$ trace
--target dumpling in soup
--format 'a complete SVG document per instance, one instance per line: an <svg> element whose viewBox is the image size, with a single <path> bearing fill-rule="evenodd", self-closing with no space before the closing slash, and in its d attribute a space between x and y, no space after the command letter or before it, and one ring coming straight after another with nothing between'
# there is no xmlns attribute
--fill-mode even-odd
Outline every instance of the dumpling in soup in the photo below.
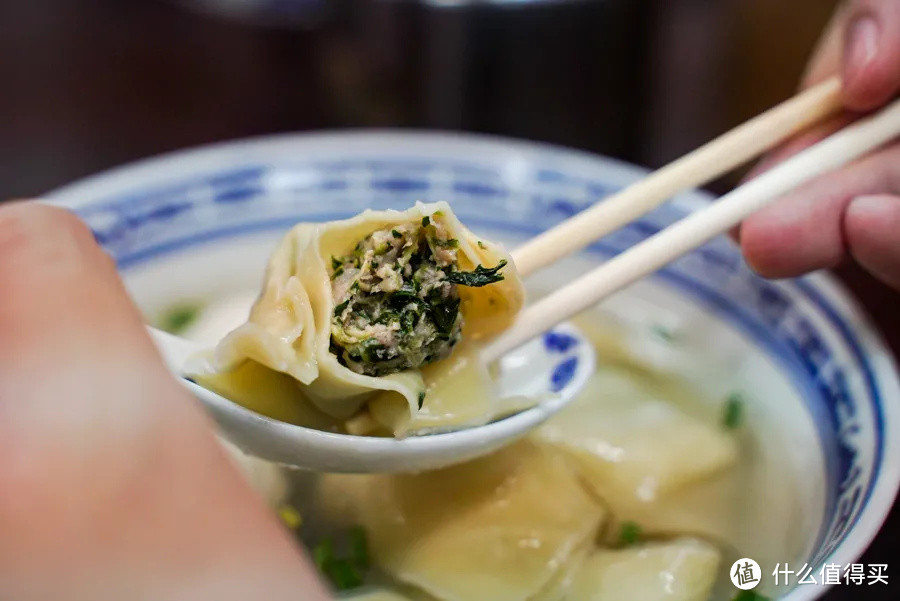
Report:
<svg viewBox="0 0 900 601"><path fill-rule="evenodd" d="M606 503L618 519L636 521L650 534L692 533L725 541L729 539L740 498L727 503L721 501L740 489L733 486L738 455L738 444L731 433L688 415L666 399L656 396L661 392L629 375L601 367L573 403L538 429L536 436L571 456L591 490Z"/></svg>
<svg viewBox="0 0 900 601"><path fill-rule="evenodd" d="M600 369L572 404L550 420L537 431L540 438L562 448L573 455L590 474L590 481L630 489L638 500L650 501L665 493L703 479L734 464L737 458L737 443L728 432L713 428L686 414L664 399L656 398L638 382L623 375Z"/></svg>
<svg viewBox="0 0 900 601"><path fill-rule="evenodd" d="M571 582L566 601L620 601L624 599L633 599L643 601L707 601L714 583L720 559L719 552L710 544L694 539L680 539L669 542L651 543L632 548L614 550L598 549L577 568Z"/></svg>
<svg viewBox="0 0 900 601"><path fill-rule="evenodd" d="M545 587L535 595L528 601L572 601L569 597L571 587L581 565L588 556L595 550L594 541L589 541L571 554L569 558L554 575Z"/></svg>
<svg viewBox="0 0 900 601"><path fill-rule="evenodd" d="M323 224L299 224L286 235L270 259L263 291L252 310L248 322L226 336L212 356L194 364L189 371L199 382L226 394L231 388L229 375L250 360L274 372L291 376L291 394L332 418L346 421L374 398L378 409L370 416L387 431L400 434L423 427L438 428L467 426L487 422L498 414L491 382L485 369L467 369L483 405L463 411L439 411L445 417L414 423L415 416L429 405L429 396L441 394L430 382L429 373L438 376L455 346L467 346L508 326L524 301L523 287L504 249L477 237L460 223L446 203L419 204L407 211L367 211L351 219Z"/></svg>
<svg viewBox="0 0 900 601"><path fill-rule="evenodd" d="M444 601L470 601L477 598L495 601L526 601L553 584L552 579L573 554L586 547L596 535L605 512L584 488L563 457L552 449L525 440L488 457L443 470L415 475L324 476L316 495L332 520L361 524L368 533L373 561L388 575Z"/></svg>

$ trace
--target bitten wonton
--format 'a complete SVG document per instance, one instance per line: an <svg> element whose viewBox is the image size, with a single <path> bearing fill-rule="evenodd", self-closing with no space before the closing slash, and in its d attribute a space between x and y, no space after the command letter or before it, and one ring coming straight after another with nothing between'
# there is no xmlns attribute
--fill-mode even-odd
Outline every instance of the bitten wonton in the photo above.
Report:
<svg viewBox="0 0 900 601"><path fill-rule="evenodd" d="M209 356L189 367L189 374L202 384L263 414L303 425L362 433L381 432L394 435L477 425L521 407L498 399L485 366L478 361L474 343L507 327L524 302L523 287L507 253L499 246L478 238L457 220L446 203L419 204L406 211L367 211L351 219L322 224L306 223L295 226L281 241L269 260L263 291L252 308L248 321L225 337ZM266 390L268 401L255 400L254 390ZM253 383L248 386L246 370L253 371ZM447 390L452 378L454 391Z"/></svg>

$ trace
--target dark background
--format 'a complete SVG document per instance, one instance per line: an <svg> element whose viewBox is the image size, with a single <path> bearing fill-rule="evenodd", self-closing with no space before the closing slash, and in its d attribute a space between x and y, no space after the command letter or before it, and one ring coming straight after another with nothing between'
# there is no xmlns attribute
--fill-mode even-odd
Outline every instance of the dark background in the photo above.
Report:
<svg viewBox="0 0 900 601"><path fill-rule="evenodd" d="M0 0L0 198L34 196L77 178L139 158L189 146L246 136L296 130L380 126L425 127L494 133L551 142L605 154L656 167L792 94L812 46L834 8L835 0L579 0L495 4L431 0L253 0L267 11L224 18L206 10L213 0ZM895 308L900 297L849 264L836 271L859 298L898 354L900 347L900 313ZM888 587L836 587L825 599L897 599L900 558L900 516L896 509L882 533L861 562L893 564ZM722 192L738 180L735 174L711 186Z"/></svg>

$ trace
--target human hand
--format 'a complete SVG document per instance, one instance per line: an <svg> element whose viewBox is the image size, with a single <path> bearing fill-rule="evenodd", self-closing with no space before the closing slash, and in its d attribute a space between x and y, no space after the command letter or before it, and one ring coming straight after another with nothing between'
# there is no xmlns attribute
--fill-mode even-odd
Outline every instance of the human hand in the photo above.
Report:
<svg viewBox="0 0 900 601"><path fill-rule="evenodd" d="M249 599L253 598L325 600L327 596L299 549L245 483L216 440L211 423L196 402L167 373L119 279L113 263L97 245L89 229L68 211L30 203L0 205L0 500L0 598L12 601L40 600Z"/></svg>
<svg viewBox="0 0 900 601"><path fill-rule="evenodd" d="M775 278L796 276L809 271L836 266L848 255L882 281L900 290L900 143L894 143L842 169L822 177L798 189L745 221L740 228L740 242L748 263L762 275ZM849 0L837 11L809 65L802 87L807 87L837 74L842 77L845 114L799 137L772 154L753 171L755 175L820 140L855 118L857 114L877 108L895 95L900 86L900 3L895 0Z"/></svg>

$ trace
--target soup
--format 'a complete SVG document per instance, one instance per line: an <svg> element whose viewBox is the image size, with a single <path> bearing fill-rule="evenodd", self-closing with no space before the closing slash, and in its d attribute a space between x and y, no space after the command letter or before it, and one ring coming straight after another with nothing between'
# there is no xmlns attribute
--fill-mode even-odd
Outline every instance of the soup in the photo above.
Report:
<svg viewBox="0 0 900 601"><path fill-rule="evenodd" d="M746 415L753 392L736 388L720 398L711 398L682 371L695 359L664 326L636 325L598 308L577 321L598 349L597 372L574 403L520 443L469 463L419 475L291 474L289 499L273 494L271 481L261 487L280 508L325 574L344 596L360 601L574 601L731 599L734 590L726 574L734 559L750 556L763 565L796 560L805 551L806 531L786 463L766 459L779 455L761 444L774 442L751 428ZM201 309L183 333L202 342L213 342L244 317L238 301L225 299Z"/></svg>

